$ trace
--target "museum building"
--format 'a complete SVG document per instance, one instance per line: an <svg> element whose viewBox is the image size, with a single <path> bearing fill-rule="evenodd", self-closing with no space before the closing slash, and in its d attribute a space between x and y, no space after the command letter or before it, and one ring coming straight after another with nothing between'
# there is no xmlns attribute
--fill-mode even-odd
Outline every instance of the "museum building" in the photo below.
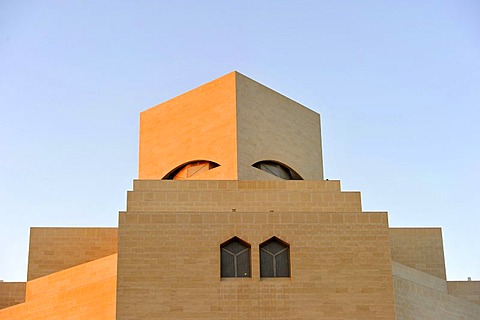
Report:
<svg viewBox="0 0 480 320"><path fill-rule="evenodd" d="M387 212L362 212L360 192L341 191L340 181L324 179L319 114L237 72L233 72L140 113L139 170L132 191L127 191L127 209L119 214L118 228L31 228L27 283L0 282L0 319L288 319L480 319L480 281L447 281L441 228L389 228Z"/></svg>

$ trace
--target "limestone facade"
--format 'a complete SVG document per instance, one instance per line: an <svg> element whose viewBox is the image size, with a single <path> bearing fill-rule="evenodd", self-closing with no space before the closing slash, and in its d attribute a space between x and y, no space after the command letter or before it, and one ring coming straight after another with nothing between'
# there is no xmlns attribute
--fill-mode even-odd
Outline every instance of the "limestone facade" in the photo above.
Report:
<svg viewBox="0 0 480 320"><path fill-rule="evenodd" d="M139 178L128 193L126 211L120 212L118 228L31 228L27 283L0 283L0 319L357 319L480 319L480 281L448 282L446 277L441 228L389 228L387 212L362 212L360 192L342 192L339 181L324 180L319 115L296 102L238 73L233 72L143 112L140 116ZM282 248L282 260L273 253L265 254L266 243L275 243ZM241 244L241 254L223 255L226 244ZM289 271L269 274L262 270L270 268ZM224 268L234 268L232 273L223 272Z"/></svg>
<svg viewBox="0 0 480 320"><path fill-rule="evenodd" d="M118 298L117 319L151 318L156 319L344 319L394 319L394 306L388 221L386 213L362 213L359 192L341 192L338 181L150 181L140 180L135 182L133 192L129 193L127 211L120 214L119 231ZM251 245L251 278L220 278L220 244L234 237L238 237ZM290 244L291 277L287 278L260 278L259 245L274 236Z"/></svg>

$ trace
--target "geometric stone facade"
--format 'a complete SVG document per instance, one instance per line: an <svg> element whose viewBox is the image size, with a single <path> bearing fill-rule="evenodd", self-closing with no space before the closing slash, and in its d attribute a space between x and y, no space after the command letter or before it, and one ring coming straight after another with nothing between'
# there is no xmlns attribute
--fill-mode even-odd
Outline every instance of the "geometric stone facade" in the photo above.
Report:
<svg viewBox="0 0 480 320"><path fill-rule="evenodd" d="M25 302L0 310L0 320L21 320L30 319L40 320L63 319L115 319L115 300L117 255L114 254L70 268L27 282L24 294Z"/></svg>
<svg viewBox="0 0 480 320"><path fill-rule="evenodd" d="M394 303L388 222L386 213L362 213L359 192L341 192L338 181L159 181L139 180L135 182L133 192L129 192L127 212L120 214L117 310L117 319L229 319L233 318L244 319L394 319ZM220 278L219 245L235 236L251 245L251 278ZM290 244L291 274L289 278L260 278L259 245L274 236Z"/></svg>
<svg viewBox="0 0 480 320"><path fill-rule="evenodd" d="M63 270L116 253L117 253L117 228L30 228L30 238L28 268L28 281Z"/></svg>
<svg viewBox="0 0 480 320"><path fill-rule="evenodd" d="M0 283L0 319L339 319L480 319L480 281L447 282L441 230L437 228L389 228L387 212L362 212L360 192L342 192L339 181L324 180L319 115L290 99L236 72L224 76L141 113L140 118L139 178L127 194L127 209L119 215L119 228L32 228L31 234L27 283ZM282 251L273 251L277 245Z"/></svg>
<svg viewBox="0 0 480 320"><path fill-rule="evenodd" d="M448 283L444 280L394 262L393 266L393 274L395 294L395 300L397 316L396 320L408 320L412 319L435 320L480 319L480 305L468 301L451 294L448 288ZM479 298L478 289L475 296ZM477 283L478 287L479 280L471 283Z"/></svg>
<svg viewBox="0 0 480 320"><path fill-rule="evenodd" d="M446 280L445 262L441 228L390 228L390 238L392 249L392 259L404 265L432 275L441 279Z"/></svg>
<svg viewBox="0 0 480 320"><path fill-rule="evenodd" d="M320 118L319 114L280 94L236 72L233 72L222 77L140 113L140 136L139 179L163 179L169 172L188 162L198 160L207 160L219 164L219 166L195 176L195 180L275 180L280 179L251 166L261 160L271 160L279 162L293 169L305 180L323 180L323 171L320 130Z"/></svg>

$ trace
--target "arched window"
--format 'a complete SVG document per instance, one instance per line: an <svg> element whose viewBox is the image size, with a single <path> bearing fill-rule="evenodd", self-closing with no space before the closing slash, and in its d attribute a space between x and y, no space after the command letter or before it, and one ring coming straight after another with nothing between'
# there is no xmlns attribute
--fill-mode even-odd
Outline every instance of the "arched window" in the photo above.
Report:
<svg viewBox="0 0 480 320"><path fill-rule="evenodd" d="M221 278L234 277L251 277L250 250L250 245L247 243L236 237L235 237L220 245L221 259Z"/></svg>
<svg viewBox="0 0 480 320"><path fill-rule="evenodd" d="M260 245L260 277L290 277L290 268L289 245L286 243L275 237L273 237Z"/></svg>
<svg viewBox="0 0 480 320"><path fill-rule="evenodd" d="M199 161L194 161L186 163L180 166L173 170L164 177L163 180L184 180L193 177L197 174L210 170L219 166L220 165L212 161L202 160L197 160Z"/></svg>
<svg viewBox="0 0 480 320"><path fill-rule="evenodd" d="M254 167L285 180L303 180L301 176L296 172L292 169L281 163L274 161L259 161L252 165Z"/></svg>

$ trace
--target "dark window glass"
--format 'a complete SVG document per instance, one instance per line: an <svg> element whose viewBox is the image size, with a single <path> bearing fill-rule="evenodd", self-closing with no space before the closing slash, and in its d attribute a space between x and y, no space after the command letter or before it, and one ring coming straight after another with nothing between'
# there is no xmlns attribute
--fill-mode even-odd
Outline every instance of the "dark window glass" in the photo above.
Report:
<svg viewBox="0 0 480 320"><path fill-rule="evenodd" d="M289 249L289 245L275 237L274 237L260 245L260 273L261 277L290 277L290 268Z"/></svg>
<svg viewBox="0 0 480 320"><path fill-rule="evenodd" d="M273 255L272 255L266 251L262 250L260 250L260 261L261 277L274 277L274 262Z"/></svg>
<svg viewBox="0 0 480 320"><path fill-rule="evenodd" d="M234 256L226 251L222 250L221 251L221 276L224 277L235 277Z"/></svg>
<svg viewBox="0 0 480 320"><path fill-rule="evenodd" d="M251 277L250 254L250 245L236 237L235 237L221 245L220 249L221 253L221 277Z"/></svg>
<svg viewBox="0 0 480 320"><path fill-rule="evenodd" d="M206 171L210 170L219 166L217 163L205 160L200 160L198 161L194 161L186 163L178 167L166 175L162 180L183 180L192 178L192 176L194 180L196 175Z"/></svg>
<svg viewBox="0 0 480 320"><path fill-rule="evenodd" d="M301 176L296 172L292 169L281 163L273 161L259 161L252 165L254 167L285 180L303 180Z"/></svg>

